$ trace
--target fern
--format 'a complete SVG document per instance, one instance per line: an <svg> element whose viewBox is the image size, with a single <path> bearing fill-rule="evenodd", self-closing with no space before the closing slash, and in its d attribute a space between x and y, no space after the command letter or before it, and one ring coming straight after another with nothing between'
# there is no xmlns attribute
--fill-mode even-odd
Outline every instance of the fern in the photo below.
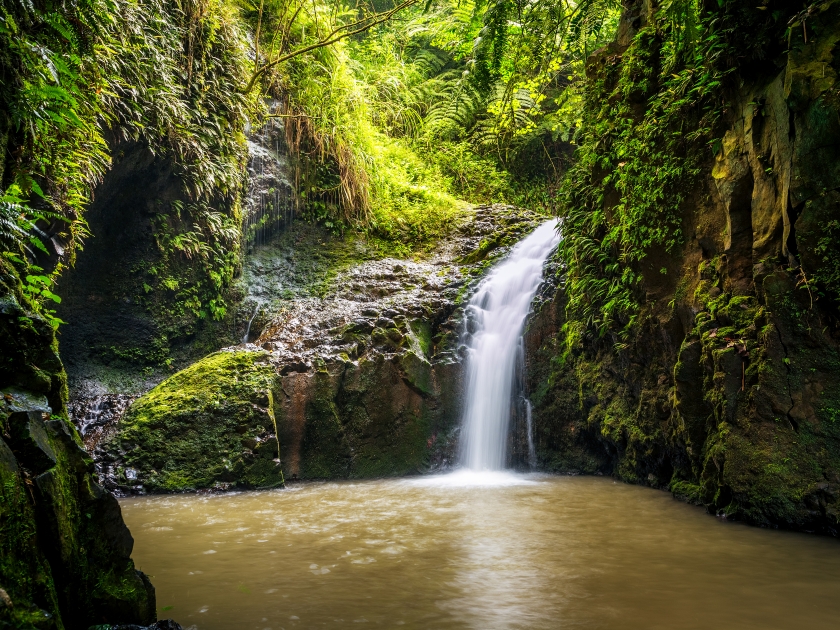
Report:
<svg viewBox="0 0 840 630"><path fill-rule="evenodd" d="M0 200L0 241L5 251L13 251L21 247L28 235L26 230L20 224L25 212L25 208L18 204Z"/></svg>

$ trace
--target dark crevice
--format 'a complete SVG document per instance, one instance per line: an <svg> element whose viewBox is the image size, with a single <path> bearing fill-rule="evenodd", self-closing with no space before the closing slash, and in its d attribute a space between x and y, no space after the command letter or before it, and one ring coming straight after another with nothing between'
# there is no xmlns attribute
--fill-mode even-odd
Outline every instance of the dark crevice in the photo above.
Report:
<svg viewBox="0 0 840 630"><path fill-rule="evenodd" d="M791 416L791 412L795 405L795 404L790 394L791 390L790 376L791 372L790 366L787 360L789 360L789 352L787 347L783 340L782 334L778 327L778 325L774 323L774 327L777 333L781 345L784 351L784 358L783 362L786 371L787 389L787 395L790 401L790 406L785 414L792 429L797 433L799 432L799 423Z"/></svg>
<svg viewBox="0 0 840 630"><path fill-rule="evenodd" d="M790 229L786 244L789 252L799 261L799 253L795 225L804 208L805 204L801 203L795 207L792 206L789 197L788 199L786 211L789 219Z"/></svg>

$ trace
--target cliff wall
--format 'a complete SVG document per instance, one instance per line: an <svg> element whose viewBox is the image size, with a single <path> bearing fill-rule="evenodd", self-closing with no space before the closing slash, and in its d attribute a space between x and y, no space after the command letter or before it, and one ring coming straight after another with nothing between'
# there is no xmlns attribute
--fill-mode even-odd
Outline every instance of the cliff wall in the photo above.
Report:
<svg viewBox="0 0 840 630"><path fill-rule="evenodd" d="M75 427L66 420L66 390L64 370L58 355L54 328L45 319L28 309L17 278L0 260L0 386L0 580L0 623L3 627L48 629L85 628L95 624L112 622L153 623L156 617L154 589L144 574L136 570L130 558L134 541L123 521L117 500L96 483L93 460L84 450Z"/></svg>
<svg viewBox="0 0 840 630"><path fill-rule="evenodd" d="M613 111L623 111L626 135L603 133L600 146L584 143L577 187L563 201L566 262L549 290L556 293L533 317L526 337L528 381L533 403L540 466L553 471L612 474L624 480L670 489L676 496L705 505L713 513L754 523L837 534L840 523L840 370L836 233L840 209L840 2L818 2L798 13L786 3L766 2L754 9L727 4L705 9L702 36L729 53L665 77L663 70L672 28L654 3L628 2L617 41L589 60L590 98L605 97L590 108L584 124L597 129ZM675 110L680 114L639 158L618 156L614 148L635 133L646 133ZM626 230L639 246L633 251L629 237L614 247L616 230ZM611 293L599 303L600 284L609 285ZM722 85L700 82L700 70ZM627 76L633 76L635 89L621 89ZM684 93L678 81L688 71ZM653 240L638 236L659 231Z"/></svg>

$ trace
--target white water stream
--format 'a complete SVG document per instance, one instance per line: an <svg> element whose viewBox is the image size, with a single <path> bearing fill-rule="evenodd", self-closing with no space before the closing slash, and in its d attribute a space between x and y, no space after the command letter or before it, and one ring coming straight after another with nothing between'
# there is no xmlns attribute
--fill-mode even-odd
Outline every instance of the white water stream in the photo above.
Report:
<svg viewBox="0 0 840 630"><path fill-rule="evenodd" d="M560 238L556 220L551 220L543 224L513 248L508 257L491 271L467 305L468 345L465 404L462 422L461 462L464 467L476 471L498 471L505 468L508 430L510 421L517 357L525 320L530 310L531 303L542 280L544 263L558 244Z"/></svg>

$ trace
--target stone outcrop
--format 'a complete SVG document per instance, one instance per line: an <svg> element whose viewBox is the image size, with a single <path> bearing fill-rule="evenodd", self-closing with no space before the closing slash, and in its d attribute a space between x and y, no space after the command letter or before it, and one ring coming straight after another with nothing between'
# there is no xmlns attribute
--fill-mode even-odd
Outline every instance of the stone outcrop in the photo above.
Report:
<svg viewBox="0 0 840 630"><path fill-rule="evenodd" d="M107 622L152 623L156 618L154 589L144 574L135 569L130 557L134 541L124 523L116 499L96 483L93 461L84 449L76 429L65 419L66 377L57 354L54 330L44 319L23 307L24 299L12 274L6 272L0 261L0 356L4 357L0 370L0 626L27 629L76 629Z"/></svg>
<svg viewBox="0 0 840 630"><path fill-rule="evenodd" d="M98 449L96 457L107 486L119 492L159 492L206 488L271 487L296 479L357 478L413 474L448 465L453 459L457 437L460 384L460 305L487 267L542 219L537 214L504 206L477 208L448 240L423 259L374 258L319 271L316 290L301 288L312 280L301 238L292 251L277 245L254 251L246 265L246 303L257 304L248 343L209 356L170 378L136 401ZM315 255L324 250L322 239L314 239ZM300 224L297 228L303 238L311 227Z"/></svg>

